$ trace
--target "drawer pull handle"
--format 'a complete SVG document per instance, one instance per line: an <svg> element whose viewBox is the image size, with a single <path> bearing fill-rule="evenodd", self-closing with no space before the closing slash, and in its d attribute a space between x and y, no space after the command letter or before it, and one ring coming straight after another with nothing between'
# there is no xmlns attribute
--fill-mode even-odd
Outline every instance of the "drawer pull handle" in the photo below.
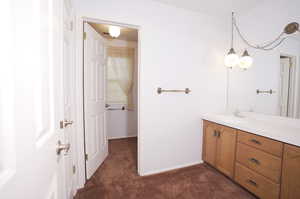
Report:
<svg viewBox="0 0 300 199"><path fill-rule="evenodd" d="M217 130L214 130L214 136L216 137L218 134Z"/></svg>
<svg viewBox="0 0 300 199"><path fill-rule="evenodd" d="M261 142L255 139L251 139L250 141L258 145L261 145Z"/></svg>
<svg viewBox="0 0 300 199"><path fill-rule="evenodd" d="M247 182L248 183L256 187L258 186L256 182L250 179L248 179Z"/></svg>
<svg viewBox="0 0 300 199"><path fill-rule="evenodd" d="M214 134L212 134L216 137L220 137L221 132L216 130L214 130Z"/></svg>
<svg viewBox="0 0 300 199"><path fill-rule="evenodd" d="M260 164L260 161L254 158L251 158L248 160L256 164Z"/></svg>

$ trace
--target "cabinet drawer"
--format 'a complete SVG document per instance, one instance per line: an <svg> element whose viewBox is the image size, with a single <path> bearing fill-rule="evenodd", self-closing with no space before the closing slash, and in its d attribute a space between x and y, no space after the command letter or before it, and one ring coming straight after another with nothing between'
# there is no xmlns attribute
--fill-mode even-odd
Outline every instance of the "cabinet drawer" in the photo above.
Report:
<svg viewBox="0 0 300 199"><path fill-rule="evenodd" d="M281 190L281 199L299 199L300 197L300 147L293 146L291 145L285 144L284 147L284 153L282 173Z"/></svg>
<svg viewBox="0 0 300 199"><path fill-rule="evenodd" d="M255 135L241 131L238 131L238 141L254 147L256 148L264 151L270 153L279 157L282 157L283 147L283 143L270 139L260 136Z"/></svg>
<svg viewBox="0 0 300 199"><path fill-rule="evenodd" d="M238 163L236 163L235 178L236 181L241 185L262 199L278 199L279 197L279 192L280 188L279 184L274 183L268 179L263 176L256 173Z"/></svg>
<svg viewBox="0 0 300 199"><path fill-rule="evenodd" d="M243 165L249 168L270 179L277 183L280 183L281 165L282 160L281 159L277 157L264 152L249 146L241 143L238 143L237 148L237 161Z"/></svg>

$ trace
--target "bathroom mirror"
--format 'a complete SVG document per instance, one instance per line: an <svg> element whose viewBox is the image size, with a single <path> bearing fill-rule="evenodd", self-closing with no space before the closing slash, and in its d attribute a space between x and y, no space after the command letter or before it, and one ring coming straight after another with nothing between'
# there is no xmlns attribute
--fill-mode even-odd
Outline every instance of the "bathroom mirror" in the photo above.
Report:
<svg viewBox="0 0 300 199"><path fill-rule="evenodd" d="M246 70L236 67L228 70L228 77L227 92L228 96L227 107L228 111L232 112L239 111L250 111L272 115L294 118L300 118L300 68L299 64L300 48L300 36L299 39L291 39L285 43L285 45L273 51L250 50L254 61L252 67Z"/></svg>

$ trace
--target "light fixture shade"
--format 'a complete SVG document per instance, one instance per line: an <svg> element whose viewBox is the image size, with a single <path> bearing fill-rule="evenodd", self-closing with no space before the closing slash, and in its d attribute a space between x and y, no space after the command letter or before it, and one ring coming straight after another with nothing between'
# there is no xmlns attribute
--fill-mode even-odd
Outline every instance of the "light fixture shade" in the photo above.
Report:
<svg viewBox="0 0 300 199"><path fill-rule="evenodd" d="M235 52L233 48L231 48L229 52L226 56L224 62L225 66L230 68L234 67L239 64L239 58L237 54Z"/></svg>
<svg viewBox="0 0 300 199"><path fill-rule="evenodd" d="M109 35L114 38L115 38L119 37L120 33L120 27L116 26L109 26Z"/></svg>
<svg viewBox="0 0 300 199"><path fill-rule="evenodd" d="M253 61L252 56L251 58L247 50L245 50L241 58L240 57L240 61L239 64L240 68L245 69L247 69L251 67L253 63Z"/></svg>

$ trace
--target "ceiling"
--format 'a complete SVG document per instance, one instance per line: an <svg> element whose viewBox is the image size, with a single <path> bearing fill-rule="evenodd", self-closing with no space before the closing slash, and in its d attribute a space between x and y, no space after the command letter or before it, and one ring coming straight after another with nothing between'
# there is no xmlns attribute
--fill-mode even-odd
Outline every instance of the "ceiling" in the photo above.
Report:
<svg viewBox="0 0 300 199"><path fill-rule="evenodd" d="M121 40L132 41L138 41L138 33L136 29L129 28L125 27L121 27L121 33L119 37L117 39ZM109 39L111 39L111 37L107 34L102 34L104 33L108 33L108 31L109 25L105 24L101 24L91 23L90 24L97 32L101 34L105 37Z"/></svg>
<svg viewBox="0 0 300 199"><path fill-rule="evenodd" d="M244 13L259 5L260 4L265 1L270 1L268 0L153 0L155 1L175 6L180 8L184 8L190 10L198 12L202 12L210 15L221 16L230 15L232 11L240 13Z"/></svg>

